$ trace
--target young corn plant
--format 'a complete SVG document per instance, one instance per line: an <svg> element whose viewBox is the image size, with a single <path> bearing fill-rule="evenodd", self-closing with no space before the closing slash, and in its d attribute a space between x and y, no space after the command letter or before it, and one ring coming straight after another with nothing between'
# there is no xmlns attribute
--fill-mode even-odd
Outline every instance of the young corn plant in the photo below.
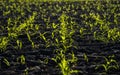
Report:
<svg viewBox="0 0 120 75"><path fill-rule="evenodd" d="M28 75L28 69L25 69L23 74L26 75Z"/></svg>
<svg viewBox="0 0 120 75"><path fill-rule="evenodd" d="M44 34L40 33L40 38L42 38L46 43L47 41L47 40L45 36L45 35L47 32L42 33Z"/></svg>
<svg viewBox="0 0 120 75"><path fill-rule="evenodd" d="M70 59L65 56L64 50L60 50L59 52L58 50L58 55L54 58L51 59L53 60L57 63L59 64L58 65L60 68L63 75L70 75L74 73L78 73L79 71L78 70L74 70L70 68L73 67L74 67L77 61L77 59L74 54L75 53L70 54L70 57L73 57ZM73 65L71 67L71 64L75 64ZM59 60L61 62L58 62Z"/></svg>
<svg viewBox="0 0 120 75"><path fill-rule="evenodd" d="M18 40L16 41L17 43L18 49L22 49L22 41Z"/></svg>
<svg viewBox="0 0 120 75"><path fill-rule="evenodd" d="M107 72L111 69L113 69L111 68L118 70L116 69L120 69L119 68L118 62L114 59L112 59L116 56L113 55L111 56L107 57L109 58L104 57L104 58L106 62L107 63L101 64L101 65L96 67L95 69L98 69L99 67L103 67L105 71L106 72Z"/></svg>
<svg viewBox="0 0 120 75"><path fill-rule="evenodd" d="M114 28L107 31L107 35L108 33L107 38L110 40L115 41L119 39L120 38L119 33L120 32L118 28Z"/></svg>
<svg viewBox="0 0 120 75"><path fill-rule="evenodd" d="M22 55L17 58L17 62L19 62L20 60L20 62L23 66L26 62L25 56L23 55Z"/></svg>
<svg viewBox="0 0 120 75"><path fill-rule="evenodd" d="M10 62L5 58L3 58L3 63L4 63L8 66L10 66Z"/></svg>
<svg viewBox="0 0 120 75"><path fill-rule="evenodd" d="M5 51L7 46L9 42L9 39L6 37L0 37L0 50L1 52Z"/></svg>
<svg viewBox="0 0 120 75"><path fill-rule="evenodd" d="M84 60L88 63L89 60L87 54L85 52L83 56L84 58Z"/></svg>
<svg viewBox="0 0 120 75"><path fill-rule="evenodd" d="M29 41L31 42L32 48L35 48L34 42L33 42L29 33L28 32L26 33Z"/></svg>
<svg viewBox="0 0 120 75"><path fill-rule="evenodd" d="M40 36L39 37L45 42L46 48L50 47L51 43L50 45L50 40L46 38L45 34L49 32L45 32L43 33L39 33Z"/></svg>
<svg viewBox="0 0 120 75"><path fill-rule="evenodd" d="M83 37L85 33L83 32L87 29L83 28L80 28L79 33L80 31L80 37Z"/></svg>

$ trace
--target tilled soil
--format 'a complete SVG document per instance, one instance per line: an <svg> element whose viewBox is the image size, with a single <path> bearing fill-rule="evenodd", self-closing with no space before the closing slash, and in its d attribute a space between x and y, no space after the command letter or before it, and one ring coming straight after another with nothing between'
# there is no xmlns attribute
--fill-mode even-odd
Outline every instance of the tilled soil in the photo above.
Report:
<svg viewBox="0 0 120 75"><path fill-rule="evenodd" d="M56 63L52 60L51 59L56 55L53 50L57 49L53 46L46 48L45 43L45 42L40 39L38 39L35 35L36 38L31 39L36 43L38 47L35 49L32 48L31 44L28 40L27 36L25 35L21 35L23 36L19 36L18 38L23 41L23 48L21 49L15 49L13 46L17 44L15 42L11 42L9 43L13 45L8 45L6 51L1 53L0 54L1 68L0 69L0 75L25 75L28 71L28 75L61 75L61 72ZM114 58L112 58L118 62L118 65L120 65L120 59L119 61L120 55L120 42L112 43L107 43L107 44L101 41L95 40L94 39L92 35L85 35L84 38L79 38L81 37L77 36L79 31L76 31L76 35L75 33L73 37L74 41L74 45L77 46L77 50L76 48L72 48L71 47L70 52L73 51L78 59L77 64L78 65L73 68L79 70L79 73L72 75L107 75L105 74L112 75L119 75L120 73L120 69L111 69L106 72L105 71L103 67L99 67L98 69L95 69L96 67L101 65L102 64L106 63L104 57L106 57L114 55ZM42 13L38 7L33 4L31 4L31 11L37 11L39 12L37 18L34 23L37 24L42 24L43 26L42 30L39 31L41 32L45 32L43 31L50 32L45 36L48 38L50 37L52 29L50 28L47 29L44 21L40 18ZM83 13L90 13L82 10L81 8L78 8L74 9L70 9L79 12L75 15L72 14L72 11L68 13L67 14L74 18L75 22L82 27L84 27L81 22L81 17L77 15L79 15ZM51 9L48 9L46 13L45 17L50 17L50 23L58 23L59 21L57 20L61 14L63 12L58 12L56 16L53 16L49 13L51 13L55 10ZM20 55L24 55L26 60L26 64L22 65L23 64L18 63L17 59ZM10 66L8 66L3 62L3 58L7 58L10 63ZM47 8L47 4L49 6L51 5L48 3L41 3L40 7L41 6L43 8ZM3 22L7 17L0 16L1 21L5 24L7 23L5 22ZM7 31L2 32L4 33L0 33L0 36L7 36ZM61 6L67 4L67 3L62 2L64 3L58 3ZM88 61L85 60L84 54L86 54L88 59ZM72 3L76 6L80 4L76 2ZM26 17L31 13L26 10L26 13L28 13ZM66 9L62 8L63 11L66 11ZM52 5L53 7L56 3L53 3ZM94 10L94 8L90 10ZM14 16L12 15L10 16L12 17ZM8 15L9 18L10 15ZM89 33L89 28L88 31ZM100 11L99 13L101 13ZM84 5L84 2L83 3ZM104 5L104 2L103 3ZM114 5L114 2L113 3Z"/></svg>

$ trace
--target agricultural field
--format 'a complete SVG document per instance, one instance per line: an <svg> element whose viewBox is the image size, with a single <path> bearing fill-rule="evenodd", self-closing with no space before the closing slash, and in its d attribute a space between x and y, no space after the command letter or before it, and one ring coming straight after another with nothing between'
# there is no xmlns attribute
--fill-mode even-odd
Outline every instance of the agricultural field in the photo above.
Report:
<svg viewBox="0 0 120 75"><path fill-rule="evenodd" d="M0 0L0 75L120 75L120 19L120 0L74 0L76 1L70 0Z"/></svg>

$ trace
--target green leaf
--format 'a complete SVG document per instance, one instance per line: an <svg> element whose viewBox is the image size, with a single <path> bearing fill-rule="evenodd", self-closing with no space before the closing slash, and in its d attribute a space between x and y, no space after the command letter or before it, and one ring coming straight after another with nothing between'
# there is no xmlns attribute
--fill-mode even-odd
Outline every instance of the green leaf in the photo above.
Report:
<svg viewBox="0 0 120 75"><path fill-rule="evenodd" d="M107 73L108 70L108 66L104 64L101 65L104 67L104 68Z"/></svg>
<svg viewBox="0 0 120 75"><path fill-rule="evenodd" d="M10 66L10 63L9 62L5 57L3 61L7 66Z"/></svg>

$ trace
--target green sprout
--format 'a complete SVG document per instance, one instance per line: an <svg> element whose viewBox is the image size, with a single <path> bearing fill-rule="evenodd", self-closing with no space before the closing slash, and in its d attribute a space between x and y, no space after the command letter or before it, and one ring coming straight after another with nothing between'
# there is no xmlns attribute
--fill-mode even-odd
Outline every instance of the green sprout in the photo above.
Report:
<svg viewBox="0 0 120 75"><path fill-rule="evenodd" d="M9 39L6 37L1 37L0 40L0 48L1 52L5 50L6 50L7 44L8 46Z"/></svg>
<svg viewBox="0 0 120 75"><path fill-rule="evenodd" d="M19 56L17 59L17 61L21 61L19 62L24 65L26 62L25 56L23 55Z"/></svg>
<svg viewBox="0 0 120 75"><path fill-rule="evenodd" d="M88 62L89 61L88 57L84 52L84 55L83 56L85 61Z"/></svg>
<svg viewBox="0 0 120 75"><path fill-rule="evenodd" d="M22 41L18 40L16 41L17 43L18 48L19 46L19 49L22 49Z"/></svg>
<svg viewBox="0 0 120 75"><path fill-rule="evenodd" d="M32 48L35 48L34 42L33 42L29 33L27 31L27 35L28 39L31 43L32 44Z"/></svg>
<svg viewBox="0 0 120 75"><path fill-rule="evenodd" d="M42 33L44 34L40 33L40 37L46 42L47 42L47 40L45 36L44 36L47 32Z"/></svg>
<svg viewBox="0 0 120 75"><path fill-rule="evenodd" d="M62 50L58 51L59 54L54 58L51 59L54 60L57 64L58 62L58 65L60 68L63 75L71 75L73 73L78 73L80 71L76 70L72 70L70 66L70 63L74 63L75 65L75 63L77 60L77 59L74 54L73 52L70 56L72 56L72 58L71 59L67 59L64 53L64 50ZM60 60L60 62L57 61Z"/></svg>
<svg viewBox="0 0 120 75"><path fill-rule="evenodd" d="M10 66L10 63L5 57L3 61L7 66Z"/></svg>

